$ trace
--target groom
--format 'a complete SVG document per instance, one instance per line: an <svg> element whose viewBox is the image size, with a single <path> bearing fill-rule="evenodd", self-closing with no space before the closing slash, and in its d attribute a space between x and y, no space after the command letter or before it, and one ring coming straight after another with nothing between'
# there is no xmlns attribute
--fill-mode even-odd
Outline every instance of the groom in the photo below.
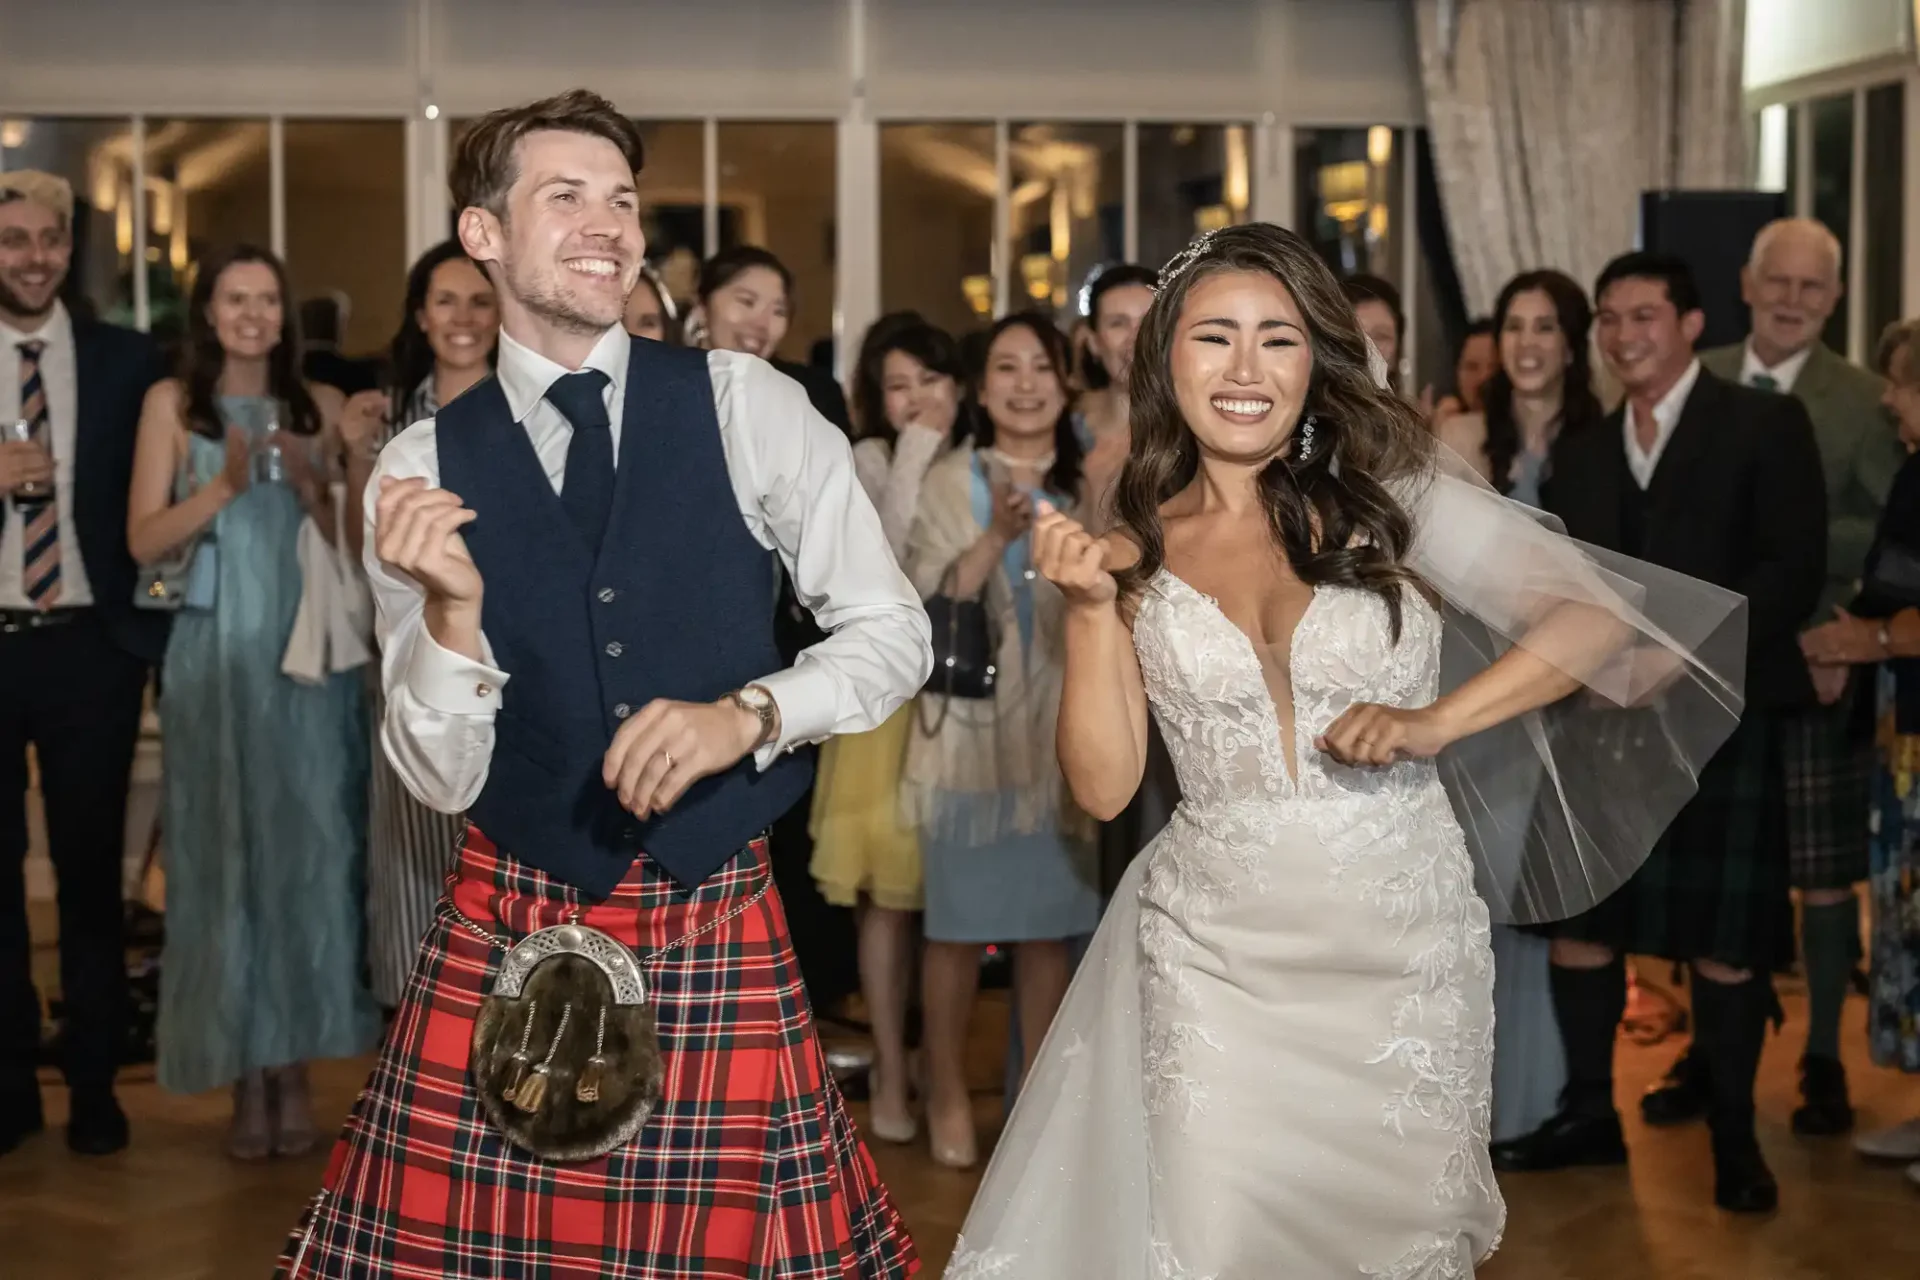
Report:
<svg viewBox="0 0 1920 1280"><path fill-rule="evenodd" d="M473 820L382 1058L335 1151L322 1195L287 1247L287 1276L558 1274L631 1278L763 1275L897 1277L918 1269L913 1246L824 1069L761 836L808 786L799 745L876 726L921 687L931 667L929 624L856 480L846 439L809 407L803 388L754 357L680 349L626 336L619 322L644 249L634 185L642 154L637 129L602 98L576 91L483 118L463 137L451 176L462 244L493 280L502 315L498 373L386 447L369 488L368 569L376 595L387 707L382 741L401 778L426 805ZM662 1097L635 1136L594 1159L548 1160L502 1138L481 1108L473 1050L475 1016L505 956L527 934L565 922L602 930L638 956L658 1020ZM828 636L782 671L774 634L772 550ZM597 1098L557 1073L545 1117ZM600 1052L584 1010L572 1042L547 1010L541 1036Z"/></svg>

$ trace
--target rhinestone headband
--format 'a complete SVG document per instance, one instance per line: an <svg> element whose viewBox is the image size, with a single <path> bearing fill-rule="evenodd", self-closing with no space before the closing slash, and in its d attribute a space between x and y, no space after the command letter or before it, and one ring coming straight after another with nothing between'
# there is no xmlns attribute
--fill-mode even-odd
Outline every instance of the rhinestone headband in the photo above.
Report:
<svg viewBox="0 0 1920 1280"><path fill-rule="evenodd" d="M1164 265L1157 278L1156 291L1164 290L1199 259L1208 253L1221 230L1217 228L1208 231L1197 237Z"/></svg>

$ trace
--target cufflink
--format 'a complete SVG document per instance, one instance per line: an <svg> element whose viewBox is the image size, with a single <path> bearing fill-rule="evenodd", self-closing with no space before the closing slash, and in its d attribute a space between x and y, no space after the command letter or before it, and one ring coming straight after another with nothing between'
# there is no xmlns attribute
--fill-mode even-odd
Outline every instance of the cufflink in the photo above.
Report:
<svg viewBox="0 0 1920 1280"><path fill-rule="evenodd" d="M475 693L476 697L485 698L490 696L493 692L493 687L483 682L476 684Z"/></svg>

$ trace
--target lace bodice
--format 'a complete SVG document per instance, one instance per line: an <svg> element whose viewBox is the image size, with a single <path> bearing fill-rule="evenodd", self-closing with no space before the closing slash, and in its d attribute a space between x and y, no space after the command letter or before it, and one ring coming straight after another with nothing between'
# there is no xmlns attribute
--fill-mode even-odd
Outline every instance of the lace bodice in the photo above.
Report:
<svg viewBox="0 0 1920 1280"><path fill-rule="evenodd" d="M1252 643L1211 598L1164 569L1151 583L1136 615L1134 639L1148 696L1171 755L1187 807L1199 811L1247 804L1326 800L1410 789L1435 778L1430 762L1410 762L1387 769L1353 770L1338 765L1313 748L1314 737L1350 706L1360 702L1413 707L1433 701L1438 685L1443 624L1436 610L1415 590L1404 593L1401 639L1393 643L1386 604L1373 593L1353 588L1319 587L1297 626L1289 656L1297 785L1289 778L1281 724Z"/></svg>

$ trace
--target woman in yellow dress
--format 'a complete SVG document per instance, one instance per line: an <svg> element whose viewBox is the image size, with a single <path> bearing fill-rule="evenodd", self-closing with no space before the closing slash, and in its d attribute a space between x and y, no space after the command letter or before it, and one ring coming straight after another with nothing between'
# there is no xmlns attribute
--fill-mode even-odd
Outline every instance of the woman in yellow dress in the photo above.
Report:
<svg viewBox="0 0 1920 1280"><path fill-rule="evenodd" d="M911 975L912 916L922 906L922 873L917 831L900 821L899 791L902 766L916 704L911 702L870 733L834 738L822 750L812 812L813 856L810 868L824 899L856 910L861 988L874 1038L870 1127L875 1136L895 1143L913 1142L918 1129L910 1108L903 1024ZM878 510L889 545L897 558L902 553L926 471L956 438L965 381L960 352L954 338L912 313L898 313L876 320L864 341L854 386L855 464L860 480Z"/></svg>

